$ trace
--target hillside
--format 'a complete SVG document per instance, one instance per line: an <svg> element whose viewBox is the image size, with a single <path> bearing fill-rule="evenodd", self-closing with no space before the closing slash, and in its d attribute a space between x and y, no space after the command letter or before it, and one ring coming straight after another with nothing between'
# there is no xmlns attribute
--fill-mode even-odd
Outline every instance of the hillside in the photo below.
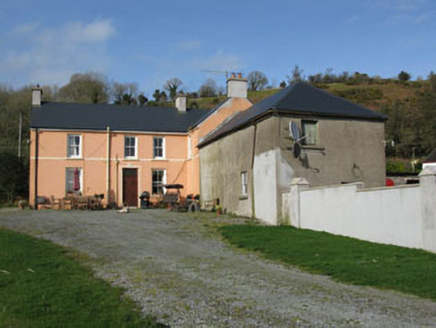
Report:
<svg viewBox="0 0 436 328"><path fill-rule="evenodd" d="M373 110L380 111L383 105L390 105L397 101L409 102L415 95L416 91L420 89L425 82L407 82L405 83L393 82L391 83L381 84L351 85L344 83L318 84L317 87L333 94L364 106ZM199 108L212 108L224 100L226 96L221 96L205 98L189 99L188 103L188 107L192 107L195 102ZM282 89L268 89L260 91L248 91L248 98L254 103L274 94Z"/></svg>

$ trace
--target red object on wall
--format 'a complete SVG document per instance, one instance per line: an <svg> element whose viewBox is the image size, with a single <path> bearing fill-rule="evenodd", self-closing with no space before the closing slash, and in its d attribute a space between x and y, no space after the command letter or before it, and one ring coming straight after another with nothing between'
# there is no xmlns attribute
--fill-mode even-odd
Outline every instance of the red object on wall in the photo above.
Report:
<svg viewBox="0 0 436 328"><path fill-rule="evenodd" d="M73 188L75 191L79 191L80 189L80 172L78 168L76 167L74 171L74 183Z"/></svg>
<svg viewBox="0 0 436 328"><path fill-rule="evenodd" d="M391 187L389 186L394 186L395 184L393 180L389 178L386 178L386 186Z"/></svg>

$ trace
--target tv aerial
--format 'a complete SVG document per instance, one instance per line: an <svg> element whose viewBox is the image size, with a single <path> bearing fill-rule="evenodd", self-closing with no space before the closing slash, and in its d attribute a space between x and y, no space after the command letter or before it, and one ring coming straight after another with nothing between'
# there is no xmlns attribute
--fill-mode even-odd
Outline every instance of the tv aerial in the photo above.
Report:
<svg viewBox="0 0 436 328"><path fill-rule="evenodd" d="M242 77L243 71L238 69L236 70L231 70L233 71L227 70L223 70L225 71L219 70L201 70L201 72L208 73L211 75L221 76L225 76L226 80L227 79L230 77L234 77L239 76L237 77Z"/></svg>
<svg viewBox="0 0 436 328"><path fill-rule="evenodd" d="M293 153L295 158L299 158L301 154L301 146L300 141L306 138L308 136L305 136L301 137L299 129L297 124L294 120L289 123L290 136L293 140L294 142L293 149Z"/></svg>

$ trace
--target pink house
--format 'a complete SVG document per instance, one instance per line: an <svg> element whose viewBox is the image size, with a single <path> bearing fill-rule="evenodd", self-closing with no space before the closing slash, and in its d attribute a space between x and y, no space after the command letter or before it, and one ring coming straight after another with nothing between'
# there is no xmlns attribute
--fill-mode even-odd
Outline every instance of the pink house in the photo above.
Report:
<svg viewBox="0 0 436 328"><path fill-rule="evenodd" d="M228 96L226 101L211 110L186 108L186 97L180 95L176 100L176 108L166 108L142 107L97 104L55 103L41 101L42 89L33 89L32 100L33 109L31 119L30 187L29 202L35 205L37 197L54 198L61 198L75 189L84 195L105 194L104 203L109 204L139 206L139 194L143 191L149 191L153 196L162 192L161 184L176 183L184 185L182 196L200 193L200 172L198 144L237 112L247 110L252 104L247 98L247 79L231 77L227 82Z"/></svg>

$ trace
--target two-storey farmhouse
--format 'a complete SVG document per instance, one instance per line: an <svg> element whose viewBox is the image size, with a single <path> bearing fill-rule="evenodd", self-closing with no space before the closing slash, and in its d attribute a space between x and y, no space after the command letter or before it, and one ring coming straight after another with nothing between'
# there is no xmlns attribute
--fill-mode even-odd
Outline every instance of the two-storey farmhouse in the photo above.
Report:
<svg viewBox="0 0 436 328"><path fill-rule="evenodd" d="M57 103L41 102L42 89L33 89L33 107L31 119L30 189L29 201L32 205L38 196L47 199L64 197L68 192L75 191L84 195L105 194L105 203L109 204L137 206L139 201L138 196L143 190L155 195L162 193L162 184L176 183L184 185L182 195L199 194L199 158L197 145L201 139L207 135L235 113L249 108L252 104L247 98L247 79L231 77L228 81L228 99L212 110L192 109L186 108L186 97L180 95L176 100L176 108L170 108L97 104ZM75 183L77 176L79 181Z"/></svg>

